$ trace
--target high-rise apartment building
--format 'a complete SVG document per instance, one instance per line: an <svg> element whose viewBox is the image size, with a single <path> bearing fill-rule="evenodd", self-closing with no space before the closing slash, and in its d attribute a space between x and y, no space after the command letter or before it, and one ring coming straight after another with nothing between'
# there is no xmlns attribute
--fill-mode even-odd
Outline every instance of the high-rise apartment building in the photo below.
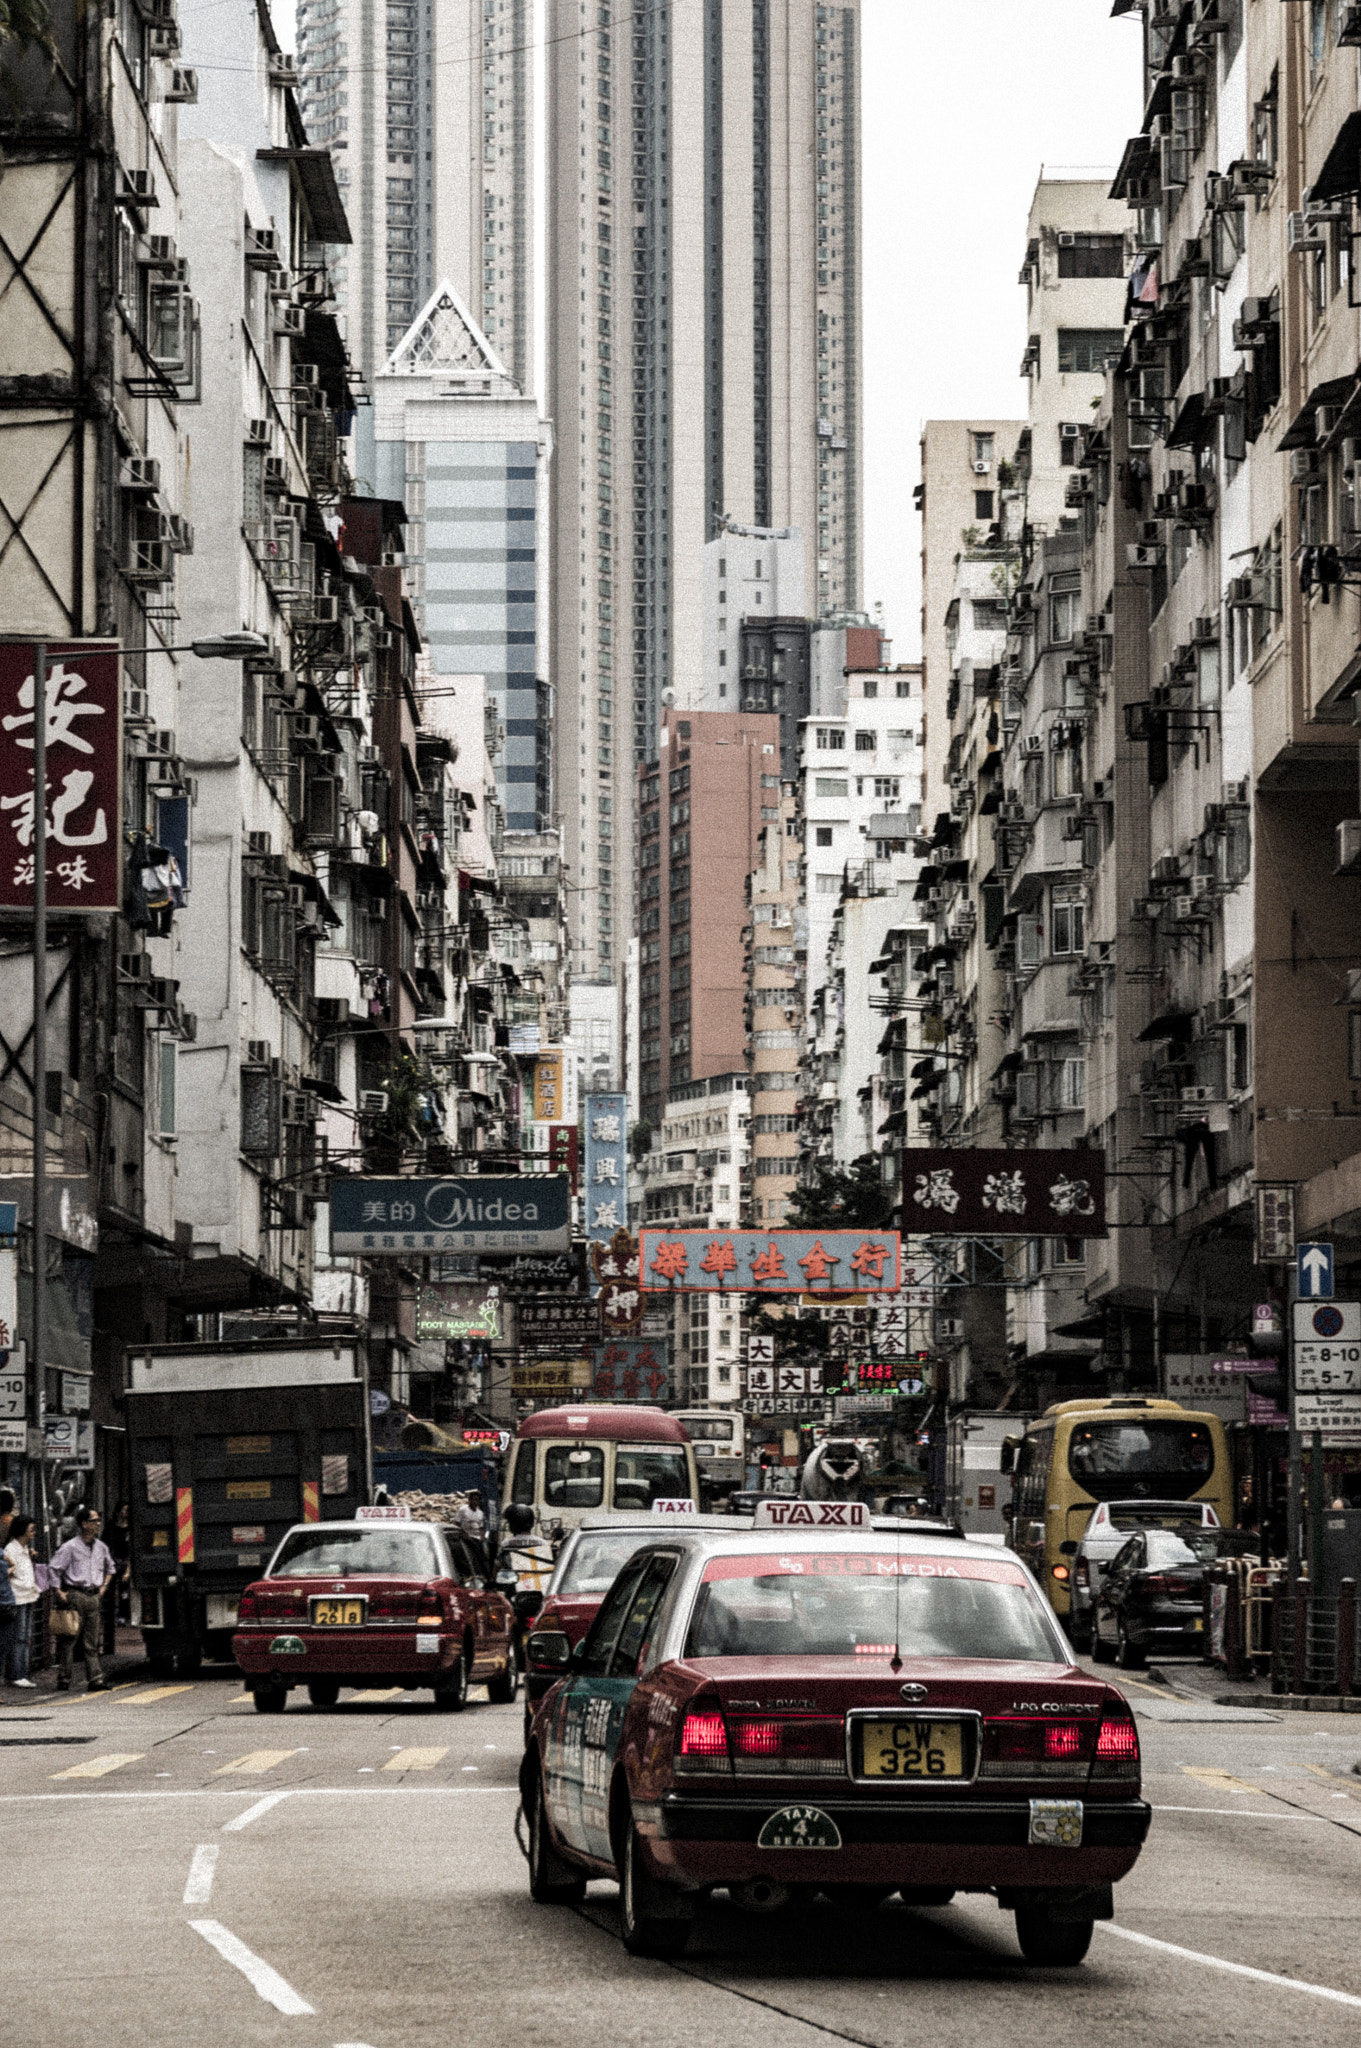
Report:
<svg viewBox="0 0 1361 2048"><path fill-rule="evenodd" d="M350 354L371 380L444 277L451 280L522 392L533 382L533 309L532 0L348 0L299 0L297 13L298 73L309 139L332 154L355 240L334 269ZM357 462L362 482L368 482L370 420L362 409L357 421Z"/></svg>
<svg viewBox="0 0 1361 2048"><path fill-rule="evenodd" d="M700 1L627 13L581 0L549 0L548 37L548 407L559 430L554 479L554 648L559 788L581 880L576 935L578 972L611 978L620 959L611 930L618 842L630 833L634 767L652 757L663 703L696 708L703 698L705 546L726 522L802 533L805 602L820 612L853 610L860 603L859 8L804 0Z"/></svg>
<svg viewBox="0 0 1361 2048"><path fill-rule="evenodd" d="M672 1084L737 1070L745 1048L743 930L748 918L742 881L756 865L761 827L780 816L779 724L770 714L695 713L686 718L669 709L663 715L658 756L639 772L641 831L638 916L640 940L640 1053L637 1096L642 1116L657 1128Z"/></svg>

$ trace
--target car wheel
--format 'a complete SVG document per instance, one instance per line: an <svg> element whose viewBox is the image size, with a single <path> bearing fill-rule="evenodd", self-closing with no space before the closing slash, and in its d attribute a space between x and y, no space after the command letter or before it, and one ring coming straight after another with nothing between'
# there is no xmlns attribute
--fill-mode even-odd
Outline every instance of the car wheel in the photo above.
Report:
<svg viewBox="0 0 1361 2048"><path fill-rule="evenodd" d="M274 1714L284 1712L287 1704L287 1689L281 1685L257 1685L253 1690L253 1700L255 1712L263 1714Z"/></svg>
<svg viewBox="0 0 1361 2048"><path fill-rule="evenodd" d="M1119 1629L1115 1654L1115 1662L1118 1668L1125 1670L1141 1668L1146 1660L1144 1650L1131 1641L1122 1622Z"/></svg>
<svg viewBox="0 0 1361 2048"><path fill-rule="evenodd" d="M434 1688L434 1697L437 1710L452 1712L461 1712L467 1704L469 1685L469 1660L465 1646L446 1682Z"/></svg>
<svg viewBox="0 0 1361 2048"><path fill-rule="evenodd" d="M1099 1623L1094 1621L1093 1625L1091 1654L1094 1663L1103 1664L1111 1661L1113 1652L1103 1637Z"/></svg>
<svg viewBox="0 0 1361 2048"><path fill-rule="evenodd" d="M338 1702L340 1691L340 1681L320 1679L308 1683L307 1689L309 1698L313 1706L324 1709L334 1708Z"/></svg>
<svg viewBox="0 0 1361 2048"><path fill-rule="evenodd" d="M513 1704L519 1693L520 1673L512 1648L508 1653L507 1667L505 1672L489 1679L487 1683L488 1698L492 1704Z"/></svg>
<svg viewBox="0 0 1361 2048"><path fill-rule="evenodd" d="M620 1890L623 1947L632 1955L660 1959L679 1959L688 1944L692 1915L684 1909L683 1896L659 1884L647 1871L640 1837L629 1813L626 1818Z"/></svg>
<svg viewBox="0 0 1361 2048"><path fill-rule="evenodd" d="M1032 1964L1054 1967L1072 1967L1080 1963L1089 1950L1094 1927L1094 1920L1058 1921L1043 1907L1018 1908L1015 1913L1017 1939L1025 1959Z"/></svg>
<svg viewBox="0 0 1361 2048"><path fill-rule="evenodd" d="M536 1774L529 1816L529 1857L531 1898L537 1903L570 1905L579 1904L585 1895L586 1879L555 1851L549 1834L541 1776Z"/></svg>

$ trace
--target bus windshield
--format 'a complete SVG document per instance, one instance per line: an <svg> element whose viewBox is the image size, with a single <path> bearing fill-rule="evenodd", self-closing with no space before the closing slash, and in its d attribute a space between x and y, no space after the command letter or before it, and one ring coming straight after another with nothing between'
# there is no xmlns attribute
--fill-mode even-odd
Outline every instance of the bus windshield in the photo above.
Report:
<svg viewBox="0 0 1361 2048"><path fill-rule="evenodd" d="M716 1416L698 1416L682 1415L677 1418L693 1441L706 1441L731 1443L735 1433L732 1417Z"/></svg>
<svg viewBox="0 0 1361 2048"><path fill-rule="evenodd" d="M1144 1498L1188 1499L1211 1482L1216 1464L1210 1431L1202 1424L1174 1420L1097 1420L1073 1425L1067 1464L1071 1478L1097 1500Z"/></svg>

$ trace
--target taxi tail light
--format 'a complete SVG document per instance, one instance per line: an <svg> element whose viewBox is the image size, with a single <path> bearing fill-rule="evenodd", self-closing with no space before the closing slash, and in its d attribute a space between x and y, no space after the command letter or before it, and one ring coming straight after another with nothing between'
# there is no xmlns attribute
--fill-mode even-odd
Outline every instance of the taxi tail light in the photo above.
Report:
<svg viewBox="0 0 1361 2048"><path fill-rule="evenodd" d="M681 1721L676 1741L675 1757L678 1770L694 1772L728 1772L731 1768L728 1732L720 1704L716 1697L702 1698L691 1701Z"/></svg>
<svg viewBox="0 0 1361 2048"><path fill-rule="evenodd" d="M796 1716L732 1716L728 1724L736 1770L759 1770L763 1760L778 1760L785 1771L795 1772L805 1763L817 1775L823 1774L823 1765L833 1764L839 1773L845 1769L844 1724L840 1716L800 1718Z"/></svg>
<svg viewBox="0 0 1361 2048"><path fill-rule="evenodd" d="M1136 1726L1130 1709L1122 1699L1113 1698L1106 1701L1097 1741L1093 1777L1139 1780L1140 1774L1140 1753Z"/></svg>
<svg viewBox="0 0 1361 2048"><path fill-rule="evenodd" d="M376 1589L369 1597L368 1615L370 1619L393 1621L402 1620L414 1620L418 1614L425 1611L431 1596L423 1591L397 1588Z"/></svg>
<svg viewBox="0 0 1361 2048"><path fill-rule="evenodd" d="M1093 1759L1096 1724L1093 1718L992 1717L985 1721L983 1733L983 1763L1036 1764L1072 1764L1080 1769L1088 1766Z"/></svg>
<svg viewBox="0 0 1361 2048"><path fill-rule="evenodd" d="M238 1605L238 1623L253 1622L258 1619L258 1597L254 1591L249 1589L241 1594Z"/></svg>

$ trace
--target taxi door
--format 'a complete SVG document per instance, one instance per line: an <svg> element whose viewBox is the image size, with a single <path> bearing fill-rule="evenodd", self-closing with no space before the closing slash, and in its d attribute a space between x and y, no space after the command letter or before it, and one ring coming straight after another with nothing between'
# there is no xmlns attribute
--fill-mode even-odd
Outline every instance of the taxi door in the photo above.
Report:
<svg viewBox="0 0 1361 2048"><path fill-rule="evenodd" d="M625 1567L607 1597L587 1641L580 1669L563 1689L555 1721L549 1779L553 1819L564 1841L603 1862L613 1861L608 1824L609 1789L625 1717L652 1634L652 1622L676 1568L677 1553L649 1554Z"/></svg>

